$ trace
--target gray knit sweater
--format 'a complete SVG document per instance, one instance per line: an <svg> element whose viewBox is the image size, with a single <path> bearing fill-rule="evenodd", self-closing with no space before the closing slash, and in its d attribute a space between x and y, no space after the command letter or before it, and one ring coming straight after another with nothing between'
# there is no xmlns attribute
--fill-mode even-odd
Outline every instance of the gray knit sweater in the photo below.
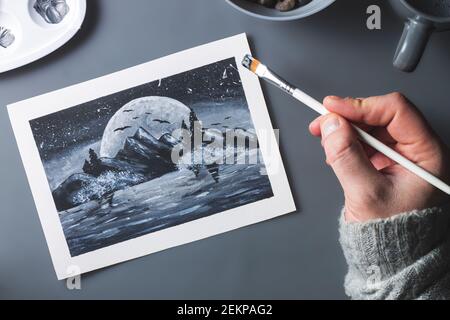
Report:
<svg viewBox="0 0 450 320"><path fill-rule="evenodd" d="M346 293L353 299L450 299L450 212L449 207L429 209L402 214L389 219L372 221L367 223L346 223L342 215L340 222L340 240L349 268L345 281Z"/></svg>

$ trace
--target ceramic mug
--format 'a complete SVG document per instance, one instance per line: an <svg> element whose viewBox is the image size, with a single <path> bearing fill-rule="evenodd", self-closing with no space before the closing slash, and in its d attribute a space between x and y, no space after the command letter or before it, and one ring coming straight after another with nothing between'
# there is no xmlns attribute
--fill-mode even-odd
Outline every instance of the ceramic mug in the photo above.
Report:
<svg viewBox="0 0 450 320"><path fill-rule="evenodd" d="M399 69L406 72L410 72L414 71L420 61L426 47L431 34L436 31L443 31L450 30L450 0L390 0L392 6L399 15L407 19L401 39L394 57L394 66Z"/></svg>

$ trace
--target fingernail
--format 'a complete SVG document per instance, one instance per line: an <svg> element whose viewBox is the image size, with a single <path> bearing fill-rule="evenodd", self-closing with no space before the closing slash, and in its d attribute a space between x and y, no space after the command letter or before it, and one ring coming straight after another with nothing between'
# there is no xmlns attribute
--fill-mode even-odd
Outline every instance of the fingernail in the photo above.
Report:
<svg viewBox="0 0 450 320"><path fill-rule="evenodd" d="M342 98L337 96L329 96L325 98L325 102L334 102L342 100Z"/></svg>
<svg viewBox="0 0 450 320"><path fill-rule="evenodd" d="M320 123L320 117L316 119L310 123L310 127L312 127L316 125L318 123Z"/></svg>
<svg viewBox="0 0 450 320"><path fill-rule="evenodd" d="M322 134L324 138L325 138L336 131L340 128L340 123L338 118L336 117L331 117L324 122L322 126Z"/></svg>

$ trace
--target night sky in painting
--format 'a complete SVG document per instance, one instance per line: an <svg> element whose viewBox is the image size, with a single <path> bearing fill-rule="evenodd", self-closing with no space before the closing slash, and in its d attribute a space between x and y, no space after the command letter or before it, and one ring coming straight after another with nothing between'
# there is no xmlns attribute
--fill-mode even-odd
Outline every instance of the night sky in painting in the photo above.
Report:
<svg viewBox="0 0 450 320"><path fill-rule="evenodd" d="M242 86L235 59L231 58L226 60L163 79L122 91L63 111L30 121L34 136L43 160L49 159L56 153L66 148L77 144L101 139L103 133L111 117L124 105L134 99L146 96L166 96L177 100L189 106L202 102L221 102L245 95Z"/></svg>

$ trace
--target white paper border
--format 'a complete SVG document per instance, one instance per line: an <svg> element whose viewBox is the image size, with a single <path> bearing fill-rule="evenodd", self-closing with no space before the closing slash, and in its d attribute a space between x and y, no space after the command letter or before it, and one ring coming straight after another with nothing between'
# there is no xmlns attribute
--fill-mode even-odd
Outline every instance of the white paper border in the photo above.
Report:
<svg viewBox="0 0 450 320"><path fill-rule="evenodd" d="M81 274L163 250L209 237L276 217L296 210L292 195L280 155L278 150L267 150L264 144L260 146L265 163L279 163L280 169L269 174L274 197L253 203L143 236L72 258L67 244L41 159L28 121L53 113L134 87L217 62L232 57L236 57L239 71L254 125L257 132L264 130L273 130L258 78L243 68L240 63L245 54L250 53L250 48L245 33L178 53L96 79L20 102L8 106L9 115L37 209L58 279L65 279L75 275L67 273L70 267L77 266ZM270 145L276 145L275 134L269 134Z"/></svg>

